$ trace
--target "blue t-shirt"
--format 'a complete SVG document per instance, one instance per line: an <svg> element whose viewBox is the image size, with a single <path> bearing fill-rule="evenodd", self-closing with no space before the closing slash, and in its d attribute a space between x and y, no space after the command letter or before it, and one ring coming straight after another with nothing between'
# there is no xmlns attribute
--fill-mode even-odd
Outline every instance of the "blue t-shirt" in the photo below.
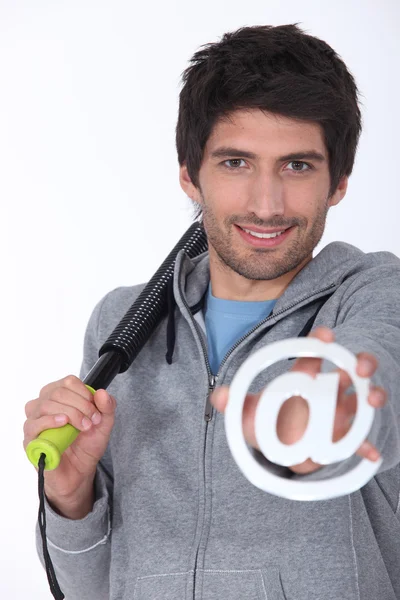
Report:
<svg viewBox="0 0 400 600"><path fill-rule="evenodd" d="M248 332L262 320L270 315L277 300L277 299L266 301L239 301L220 299L213 296L210 282L208 289L205 306L205 321L207 336L208 353L211 369L213 374L217 374L221 362L226 354L235 343L239 339Z"/></svg>

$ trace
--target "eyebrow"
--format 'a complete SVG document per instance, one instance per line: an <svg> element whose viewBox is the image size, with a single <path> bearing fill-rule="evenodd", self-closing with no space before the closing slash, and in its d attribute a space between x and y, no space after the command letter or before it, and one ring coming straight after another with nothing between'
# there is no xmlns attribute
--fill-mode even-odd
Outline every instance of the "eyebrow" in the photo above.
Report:
<svg viewBox="0 0 400 600"><path fill-rule="evenodd" d="M218 148L211 153L211 158L216 158L233 157L242 158L257 159L258 157L255 153L231 147L227 147L223 146L223 147ZM324 155L314 150L300 150L302 151L295 152L282 156L277 159L278 161L297 160L305 159L319 161L317 162L322 162L326 160Z"/></svg>

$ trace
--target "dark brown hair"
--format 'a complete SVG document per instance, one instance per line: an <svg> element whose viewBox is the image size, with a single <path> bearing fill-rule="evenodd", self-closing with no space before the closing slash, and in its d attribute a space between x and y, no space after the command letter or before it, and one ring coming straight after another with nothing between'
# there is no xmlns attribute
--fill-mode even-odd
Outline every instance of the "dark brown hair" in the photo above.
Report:
<svg viewBox="0 0 400 600"><path fill-rule="evenodd" d="M179 98L179 110L176 131L176 145L179 164L185 163L192 183L199 188L198 176L206 143L217 120L235 110L256 108L287 117L319 123L323 129L324 141L328 152L330 176L329 197L334 193L343 175L350 175L353 168L357 146L362 127L357 88L354 78L339 55L324 41L305 33L297 24L243 27L233 32L225 33L219 42L204 44L190 59L190 64L182 74L183 85ZM201 215L201 209L197 209L197 216Z"/></svg>

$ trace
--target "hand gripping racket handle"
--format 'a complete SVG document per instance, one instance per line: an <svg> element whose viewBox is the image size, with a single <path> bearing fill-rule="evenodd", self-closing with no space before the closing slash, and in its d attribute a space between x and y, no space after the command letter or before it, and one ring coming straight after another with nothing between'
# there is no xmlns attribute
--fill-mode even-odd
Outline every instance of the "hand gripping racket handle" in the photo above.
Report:
<svg viewBox="0 0 400 600"><path fill-rule="evenodd" d="M195 222L188 229L147 284L120 322L100 349L99 358L83 381L88 389L94 394L96 389L106 389L116 375L127 370L153 332L167 312L167 289L172 284L175 262L178 254L182 249L190 258L194 258L206 251L208 247L205 231L200 223ZM59 464L62 454L66 449L76 438L80 432L69 423L61 427L49 429L40 433L38 437L30 442L26 449L27 456L34 466L37 467L40 455L45 454L45 470L55 469Z"/></svg>
<svg viewBox="0 0 400 600"><path fill-rule="evenodd" d="M68 446L72 444L80 432L80 431L68 423L61 427L47 429L40 433L38 437L30 442L26 449L27 456L31 463L37 468L40 456L43 452L46 456L45 463L45 470L53 470L58 466L61 459L61 456ZM94 394L95 390L87 385L85 386Z"/></svg>

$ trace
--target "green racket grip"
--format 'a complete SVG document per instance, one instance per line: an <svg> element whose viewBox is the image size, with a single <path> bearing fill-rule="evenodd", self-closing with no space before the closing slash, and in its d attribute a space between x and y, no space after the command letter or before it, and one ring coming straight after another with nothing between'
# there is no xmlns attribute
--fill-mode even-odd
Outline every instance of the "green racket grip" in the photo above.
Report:
<svg viewBox="0 0 400 600"><path fill-rule="evenodd" d="M48 429L41 432L38 437L30 442L26 449L26 453L31 463L38 468L39 459L42 453L45 454L45 470L52 470L58 467L60 462L62 453L71 445L78 435L80 431L68 423L61 427ZM95 390L90 386L85 384L94 396Z"/></svg>

